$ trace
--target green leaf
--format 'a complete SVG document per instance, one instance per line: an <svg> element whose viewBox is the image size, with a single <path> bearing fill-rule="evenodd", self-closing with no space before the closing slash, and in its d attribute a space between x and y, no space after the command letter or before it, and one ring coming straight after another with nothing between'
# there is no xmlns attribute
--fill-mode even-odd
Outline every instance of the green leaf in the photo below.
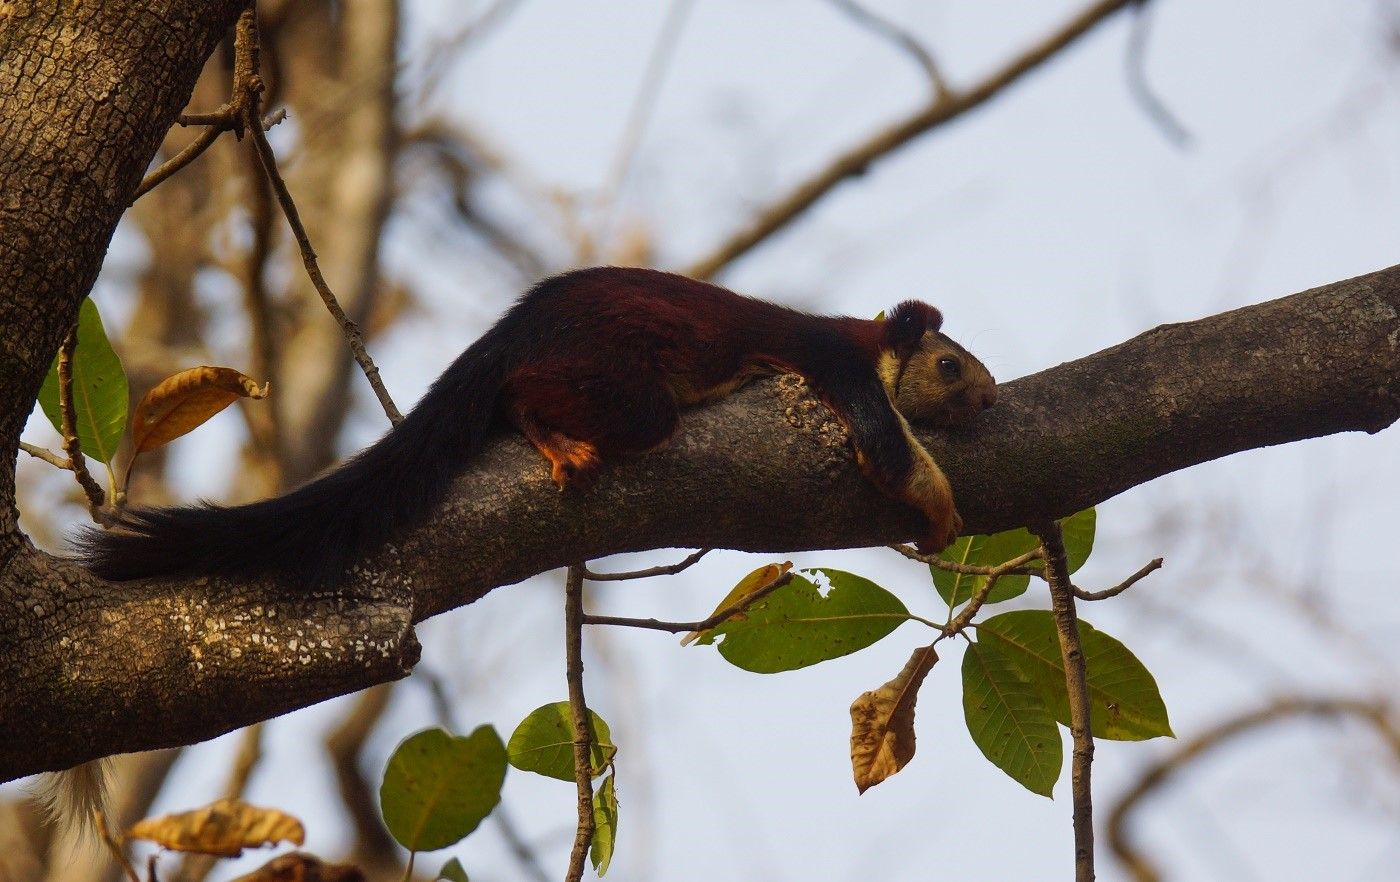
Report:
<svg viewBox="0 0 1400 882"><path fill-rule="evenodd" d="M990 761L1013 779L1032 792L1049 797L1062 769L1062 741L1056 722L1039 693L1009 659L991 641L969 643L962 665L963 705L966 723L974 743Z"/></svg>
<svg viewBox="0 0 1400 882"><path fill-rule="evenodd" d="M507 748L510 764L519 769L570 782L574 781L574 734L571 709L567 700L543 706L530 713L517 727L511 737ZM593 778L602 775L618 750L611 740L610 730L605 721L590 709L591 736L592 744L590 761Z"/></svg>
<svg viewBox="0 0 1400 882"><path fill-rule="evenodd" d="M618 818L618 805L614 786L615 774L604 779L594 795L593 804L595 831L590 852L590 860L599 877L605 876L613 854Z"/></svg>
<svg viewBox="0 0 1400 882"><path fill-rule="evenodd" d="M798 574L790 583L751 606L742 619L730 619L713 630L723 638L718 647L722 656L737 667L760 673L773 673L801 668L856 652L882 639L910 618L907 609L896 596L865 578L838 570L823 568L805 571L825 576L830 588L824 594L813 581Z"/></svg>
<svg viewBox="0 0 1400 882"><path fill-rule="evenodd" d="M1140 740L1172 734L1164 702L1152 675L1122 643L1080 619L1077 625L1086 658L1090 704L1091 729L1094 737L1111 740ZM1023 610L1000 614L977 625L978 642L999 648L1038 690L1057 722L1069 726L1069 710L1063 663L1053 616L1048 610Z"/></svg>
<svg viewBox="0 0 1400 882"><path fill-rule="evenodd" d="M469 877L458 858L454 857L447 861L439 871L434 881L447 880L447 882L469 882Z"/></svg>
<svg viewBox="0 0 1400 882"><path fill-rule="evenodd" d="M1019 528L990 535L984 534L961 537L939 556L946 560L971 566L992 567L1002 564L1037 548L1040 540L1024 528ZM1096 511L1091 507L1058 522L1062 528L1070 574L1079 569L1091 552L1095 535ZM931 566L930 570L936 590L949 606L957 607L968 601L985 583L988 577L954 573ZM1002 576L987 597L987 603L996 603L1015 598L1027 590L1030 577L1025 575ZM1026 566L1039 567L1040 561L1032 561Z"/></svg>
<svg viewBox="0 0 1400 882"><path fill-rule="evenodd" d="M71 363L75 426L81 450L86 455L110 465L127 425L129 398L128 382L120 361L106 336L98 310L89 297L80 305L77 343ZM57 431L62 432L62 419L59 392L57 353L39 393L40 406Z"/></svg>
<svg viewBox="0 0 1400 882"><path fill-rule="evenodd" d="M1058 522L1061 527L1067 557L1068 569L1071 574L1078 570L1088 558L1093 548L1096 528L1096 509L1090 507Z"/></svg>
<svg viewBox="0 0 1400 882"><path fill-rule="evenodd" d="M505 748L493 727L484 724L466 737L454 736L439 728L424 730L405 739L391 755L380 789L381 810L388 830L401 845L412 851L430 851L448 847L470 834L498 803L507 767Z"/></svg>
<svg viewBox="0 0 1400 882"><path fill-rule="evenodd" d="M961 537L940 555L945 560L966 565L987 567L1000 565L1038 547L1040 541L1023 528L992 534ZM987 581L988 577L955 573L930 566L935 588L949 606L957 607L968 601ZM988 603L1001 602L1019 596L1027 590L1030 577L1025 575L1007 575L1001 577L987 598Z"/></svg>

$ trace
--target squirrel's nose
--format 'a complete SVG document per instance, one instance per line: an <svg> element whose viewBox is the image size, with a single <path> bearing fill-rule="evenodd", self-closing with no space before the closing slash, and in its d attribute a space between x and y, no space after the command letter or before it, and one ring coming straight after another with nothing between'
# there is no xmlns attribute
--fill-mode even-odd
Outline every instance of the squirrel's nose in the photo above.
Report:
<svg viewBox="0 0 1400 882"><path fill-rule="evenodd" d="M990 408L995 404L997 396L996 385L990 385L980 391L980 394L975 398L976 402L982 410Z"/></svg>

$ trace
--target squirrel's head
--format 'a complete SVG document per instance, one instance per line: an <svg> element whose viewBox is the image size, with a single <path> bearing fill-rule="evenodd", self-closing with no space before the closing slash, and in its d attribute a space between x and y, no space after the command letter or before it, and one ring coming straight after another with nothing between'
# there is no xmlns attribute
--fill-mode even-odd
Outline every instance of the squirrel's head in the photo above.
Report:
<svg viewBox="0 0 1400 882"><path fill-rule="evenodd" d="M880 377L895 408L910 421L937 426L948 426L966 422L996 402L996 383L986 367L973 355L941 332L942 315L935 307L912 299L899 304L891 310L884 321L879 368Z"/></svg>

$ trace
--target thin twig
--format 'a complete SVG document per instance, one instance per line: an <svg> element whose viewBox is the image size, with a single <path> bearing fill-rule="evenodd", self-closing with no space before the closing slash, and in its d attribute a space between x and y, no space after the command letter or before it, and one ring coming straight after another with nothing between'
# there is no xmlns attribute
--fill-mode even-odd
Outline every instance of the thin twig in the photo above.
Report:
<svg viewBox="0 0 1400 882"><path fill-rule="evenodd" d="M60 469L67 470L72 470L71 461L45 448L23 442L19 442L19 449L34 457L42 460Z"/></svg>
<svg viewBox="0 0 1400 882"><path fill-rule="evenodd" d="M483 39L505 22L514 11L523 4L523 0L498 0L494 4L442 40L427 47L423 55L426 59L419 88L419 103L426 103L426 99L434 93L451 63L470 44Z"/></svg>
<svg viewBox="0 0 1400 882"><path fill-rule="evenodd" d="M794 574L786 573L773 581L755 591L732 606L726 608L703 620L692 622L672 622L648 618L634 618L585 614L582 623L590 625L608 625L665 631L675 633L704 631L716 627L734 616L744 612L754 604L792 581Z"/></svg>
<svg viewBox="0 0 1400 882"><path fill-rule="evenodd" d="M362 333L356 324L348 318L321 273L315 253L291 195L277 168L275 155L260 124L259 105L263 85L257 73L257 31L256 18L251 9L239 17L236 33L235 72L246 71L238 81L245 97L242 110L245 128L250 134L252 147L286 217L300 251L306 272L325 305L340 326L350 348L390 422L397 426L404 419L382 382L377 368L365 347Z"/></svg>
<svg viewBox="0 0 1400 882"><path fill-rule="evenodd" d="M1002 576L1015 573L1028 561L1039 558L1044 554L1041 548L1036 548L998 566L992 568L985 581L972 596L959 614L950 620L943 628L942 638L954 636L966 629L985 603L996 583Z"/></svg>
<svg viewBox="0 0 1400 882"><path fill-rule="evenodd" d="M1136 0L1137 8L1134 13L1124 60L1126 78L1130 93L1144 112L1168 141L1176 148L1186 150L1192 145L1193 137L1191 133L1157 95L1147 80L1146 71L1146 53L1151 27L1151 14L1149 10L1150 0Z"/></svg>
<svg viewBox="0 0 1400 882"><path fill-rule="evenodd" d="M358 693L351 711L326 736L324 746L334 772L341 804L350 817L355 842L354 861L361 866L392 867L399 863L398 853L380 819L375 791L360 766L366 744L385 713L394 685L385 682Z"/></svg>
<svg viewBox="0 0 1400 882"><path fill-rule="evenodd" d="M1390 719L1387 707L1383 703L1349 699L1313 698L1286 698L1220 723L1179 745L1172 753L1153 764L1139 777L1135 785L1121 797L1108 816L1106 830L1110 848L1135 882L1160 882L1162 877L1153 863L1141 851L1128 832L1130 818L1143 800L1203 756L1254 730L1299 717L1354 717L1370 723L1400 763L1400 730Z"/></svg>
<svg viewBox="0 0 1400 882"><path fill-rule="evenodd" d="M565 882L577 882L583 877L585 859L595 834L592 782L592 741L589 711L586 704L583 686L582 629L585 622L583 603L584 564L578 563L567 569L565 597L566 673L574 736L574 762L577 791L577 828Z"/></svg>
<svg viewBox="0 0 1400 882"><path fill-rule="evenodd" d="M263 723L259 722L244 728L223 792L224 797L232 799L243 798L253 771L262 757L262 743ZM212 855L189 853L174 876L182 882L203 882L215 866L219 858Z"/></svg>
<svg viewBox="0 0 1400 882"><path fill-rule="evenodd" d="M73 394L72 362L78 341L78 331L76 322L64 339L58 357L58 369L61 434L63 439L63 448L69 459L70 468L89 501L93 518L100 523L105 521L101 513L105 502L105 492L88 470L76 429L76 412Z"/></svg>
<svg viewBox="0 0 1400 882"><path fill-rule="evenodd" d="M1119 595L1152 572L1162 567L1163 563L1163 558L1156 558L1119 584L1110 588L1095 592L1087 591L1072 585L1074 596L1079 599L1086 601L1098 601Z"/></svg>
<svg viewBox="0 0 1400 882"><path fill-rule="evenodd" d="M213 112L181 115L177 121L181 126L199 125L207 127L192 142L174 156L164 162L144 178L131 198L130 204L136 201L195 160L224 132L237 130L243 123L239 108L232 103L227 103ZM287 114L283 108L263 118L261 123L263 130L268 130L285 120Z"/></svg>
<svg viewBox="0 0 1400 882"><path fill-rule="evenodd" d="M932 90L931 96L934 101L940 100L951 91L939 65L928 50L909 32L895 23L877 14L852 0L826 0L829 4L837 8L858 25L889 41L914 60L923 71L928 79Z"/></svg>
<svg viewBox="0 0 1400 882"><path fill-rule="evenodd" d="M608 581L622 581L648 578L658 576L673 575L687 569L709 553L713 549L700 549L675 564L656 566L634 571L614 573L597 573L585 568L583 574L586 580L595 582Z"/></svg>
<svg viewBox="0 0 1400 882"><path fill-rule="evenodd" d="M110 851L130 882L141 882L134 867L127 858L122 847L114 837L110 830L104 813L99 810L94 812L94 824L102 841Z"/></svg>
<svg viewBox="0 0 1400 882"><path fill-rule="evenodd" d="M503 801L496 806L490 816L497 826L509 849L527 876L534 882L550 882L550 877L541 864L537 854L524 838L514 817L507 809L507 804Z"/></svg>
<svg viewBox="0 0 1400 882"><path fill-rule="evenodd" d="M675 55L675 51L695 0L672 0L641 79L641 83L624 127L611 168L602 191L601 204L605 210L605 227L602 238L609 237L616 205L629 177L643 135L654 110L670 63Z"/></svg>
<svg viewBox="0 0 1400 882"><path fill-rule="evenodd" d="M826 167L763 210L743 229L739 230L708 255L694 262L685 272L694 278L707 279L790 223L813 204L845 180L863 173L876 161L892 153L915 138L980 106L1056 55L1110 16L1137 0L1099 0L1067 22L1059 29L969 89L951 92L941 100L934 100L901 121L880 131L831 161Z"/></svg>
<svg viewBox="0 0 1400 882"><path fill-rule="evenodd" d="M1075 850L1075 882L1091 882L1095 878L1092 808L1091 771L1094 748L1091 728L1089 694L1087 680L1087 664L1078 629L1074 596L1069 576L1067 557L1061 530L1057 523L1052 521L1031 529L1041 540L1046 562L1046 572L1065 673L1073 745L1072 766L1073 823Z"/></svg>
<svg viewBox="0 0 1400 882"><path fill-rule="evenodd" d="M247 167L249 221L252 232L252 243L246 255L244 301L249 320L253 374L265 379L273 389L282 388L283 373L271 300L266 282L267 267L273 251L275 213L269 188L256 157L249 151L243 154ZM285 465L289 459L284 437L282 418L285 412L279 396L273 396L268 407L241 407L242 412L255 448L261 453L265 469L270 465L270 483L280 488L285 479Z"/></svg>
<svg viewBox="0 0 1400 882"><path fill-rule="evenodd" d="M987 566L963 564L949 561L934 554L922 554L909 545L900 544L887 546L908 558L946 571L964 575L984 576L999 575L1026 575L1043 576L1043 570L1039 567L1017 566L1006 570L1003 565ZM1039 558L1040 554L1039 549L1035 549L1031 559Z"/></svg>
<svg viewBox="0 0 1400 882"><path fill-rule="evenodd" d="M222 125L212 124L206 128L189 144L177 154L164 162L144 178L131 198L132 204L136 201L199 157L218 137L225 129Z"/></svg>

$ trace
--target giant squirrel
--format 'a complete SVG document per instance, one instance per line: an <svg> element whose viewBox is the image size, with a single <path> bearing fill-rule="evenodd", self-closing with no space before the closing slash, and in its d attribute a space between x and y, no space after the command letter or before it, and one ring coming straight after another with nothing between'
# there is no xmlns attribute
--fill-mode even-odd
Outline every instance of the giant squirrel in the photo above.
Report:
<svg viewBox="0 0 1400 882"><path fill-rule="evenodd" d="M515 427L545 456L559 488L590 486L604 461L657 448L676 432L680 408L720 399L757 376L787 371L803 375L845 427L863 473L883 492L922 511L929 521L920 549L939 551L954 540L962 527L946 476L910 432L908 420L942 426L966 421L995 402L995 382L981 362L941 332L942 315L932 306L909 299L875 320L810 315L678 275L643 269L603 267L565 273L538 283L447 369L400 424L340 467L286 495L233 508L211 505L126 510L111 531L88 530L77 538L78 554L91 572L113 581L181 575L281 575L309 586L332 584L356 561L424 519L502 420Z"/></svg>

